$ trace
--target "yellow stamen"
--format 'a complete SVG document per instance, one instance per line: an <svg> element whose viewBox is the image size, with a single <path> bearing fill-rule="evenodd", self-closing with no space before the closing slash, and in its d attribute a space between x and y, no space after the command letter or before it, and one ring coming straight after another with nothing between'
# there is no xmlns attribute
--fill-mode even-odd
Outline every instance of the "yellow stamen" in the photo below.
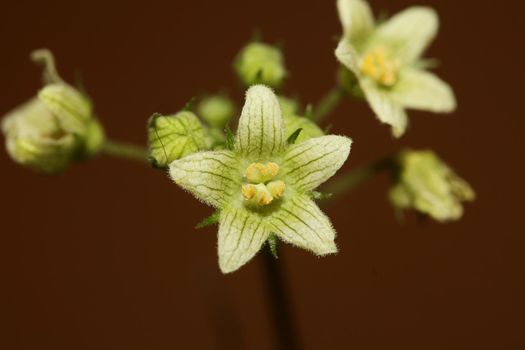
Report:
<svg viewBox="0 0 525 350"><path fill-rule="evenodd" d="M285 190L286 187L284 181L280 180L276 180L278 181L273 181L268 184L267 187L270 193L275 199L279 199L282 195Z"/></svg>
<svg viewBox="0 0 525 350"><path fill-rule="evenodd" d="M261 205L266 205L270 204L273 200L273 198L269 192L267 191L262 191L258 193L260 195L258 199L258 204Z"/></svg>
<svg viewBox="0 0 525 350"><path fill-rule="evenodd" d="M270 162L265 165L261 163L251 163L247 168L245 172L245 177L249 183L264 183L269 181L277 175L279 171L279 167L276 163Z"/></svg>
<svg viewBox="0 0 525 350"><path fill-rule="evenodd" d="M273 177L274 177L278 174L279 170L279 166L275 163L271 162L269 163L267 163L266 167L268 170L269 174Z"/></svg>
<svg viewBox="0 0 525 350"><path fill-rule="evenodd" d="M256 192L256 188L254 185L250 184L244 184L242 187L242 194L245 199L248 200L252 199L255 196Z"/></svg>
<svg viewBox="0 0 525 350"><path fill-rule="evenodd" d="M367 53L362 62L361 67L361 72L374 80L381 85L389 87L394 85L397 80L397 74L399 67L399 62L388 60L384 50L377 48Z"/></svg>

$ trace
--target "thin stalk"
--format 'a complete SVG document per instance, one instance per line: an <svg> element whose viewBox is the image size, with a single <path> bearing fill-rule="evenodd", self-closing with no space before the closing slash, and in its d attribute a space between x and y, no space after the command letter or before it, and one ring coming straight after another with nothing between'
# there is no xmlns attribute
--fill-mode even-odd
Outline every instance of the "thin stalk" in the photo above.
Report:
<svg viewBox="0 0 525 350"><path fill-rule="evenodd" d="M283 271L279 265L279 261L274 257L269 249L264 249L263 256L263 261L269 295L271 299L271 305L273 312L273 321L278 341L278 349L285 350L295 350L299 349L295 327L294 326L292 309L288 294L287 293L286 282Z"/></svg>
<svg viewBox="0 0 525 350"><path fill-rule="evenodd" d="M104 144L102 148L102 152L114 157L122 158L132 160L144 162L148 162L148 151L144 148L137 146L125 143L123 143L107 140Z"/></svg>
<svg viewBox="0 0 525 350"><path fill-rule="evenodd" d="M358 168L340 176L332 181L322 188L323 192L331 194L330 199L333 199L347 193L377 174L385 170L391 170L395 165L392 157L387 157L369 165Z"/></svg>
<svg viewBox="0 0 525 350"><path fill-rule="evenodd" d="M344 91L340 88L334 88L325 95L318 104L314 111L312 116L312 120L318 123L320 122L328 115L334 110L341 101L345 95Z"/></svg>

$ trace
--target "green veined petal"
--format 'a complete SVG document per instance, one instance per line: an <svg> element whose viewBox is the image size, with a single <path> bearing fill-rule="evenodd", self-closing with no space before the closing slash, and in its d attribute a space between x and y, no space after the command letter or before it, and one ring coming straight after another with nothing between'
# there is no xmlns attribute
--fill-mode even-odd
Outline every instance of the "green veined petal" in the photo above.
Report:
<svg viewBox="0 0 525 350"><path fill-rule="evenodd" d="M324 255L338 252L334 241L335 237L335 232L329 220L321 211L314 202L305 195L296 195L283 201L281 208L268 218L268 225L275 234L285 241L297 246L311 251L318 255Z"/></svg>
<svg viewBox="0 0 525 350"><path fill-rule="evenodd" d="M221 211L220 223L218 235L218 247L219 265L222 272L227 273L233 272L242 266L252 258L259 250L268 237L270 233L269 229L262 223L263 219L258 215L250 212L243 208L229 208Z"/></svg>
<svg viewBox="0 0 525 350"><path fill-rule="evenodd" d="M235 193L240 192L240 177L238 167L238 160L232 151L211 151L204 152L196 153L175 161L170 164L169 169L170 175L173 180L178 185L192 193L195 197L212 206L217 207L223 207Z"/></svg>
<svg viewBox="0 0 525 350"><path fill-rule="evenodd" d="M392 127L392 132L395 137L401 137L406 130L408 123L408 118L403 106L391 98L391 91L378 87L376 83L366 78L360 80L360 85L370 106L380 121L389 125Z"/></svg>
<svg viewBox="0 0 525 350"><path fill-rule="evenodd" d="M450 86L434 74L426 71L414 69L406 69L402 70L397 83L392 89L391 98L406 108L432 111L438 113L445 113L452 112L456 107L456 102L454 94Z"/></svg>
<svg viewBox="0 0 525 350"><path fill-rule="evenodd" d="M345 38L355 45L359 45L365 41L374 29L374 21L371 9L367 2L362 0L338 0L337 7L340 20L343 27Z"/></svg>
<svg viewBox="0 0 525 350"><path fill-rule="evenodd" d="M297 191L302 193L313 189L334 175L337 170L341 167L348 157L350 151L352 140L346 137L333 135L328 135L310 139L299 144L293 146L288 149L283 160L283 177L286 183L292 186Z"/></svg>
<svg viewBox="0 0 525 350"><path fill-rule="evenodd" d="M346 40L342 39L339 43L335 51L335 55L338 60L342 64L357 76L359 77L361 73L359 67L359 57L354 46Z"/></svg>
<svg viewBox="0 0 525 350"><path fill-rule="evenodd" d="M87 125L92 113L92 106L88 99L71 86L64 84L52 84L46 86L39 91L38 97L57 118L61 126L65 131L77 134L83 136L87 131Z"/></svg>
<svg viewBox="0 0 525 350"><path fill-rule="evenodd" d="M368 43L369 47L374 47L379 46L388 48L391 52L393 56L405 63L411 63L418 59L436 35L439 27L439 20L437 15L433 8L416 6L407 9L395 15L387 21L378 27L370 42Z"/></svg>
<svg viewBox="0 0 525 350"><path fill-rule="evenodd" d="M262 85L256 85L247 90L246 97L246 101L241 114L239 122L235 147L237 151L251 158L256 159L277 154L281 152L285 144L285 138L283 124L279 102L277 97L270 88Z"/></svg>

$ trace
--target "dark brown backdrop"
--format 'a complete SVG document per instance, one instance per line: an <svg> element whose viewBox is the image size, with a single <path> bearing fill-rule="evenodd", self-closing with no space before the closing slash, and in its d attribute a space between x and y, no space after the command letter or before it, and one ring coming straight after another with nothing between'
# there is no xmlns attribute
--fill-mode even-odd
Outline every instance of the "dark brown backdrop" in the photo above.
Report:
<svg viewBox="0 0 525 350"><path fill-rule="evenodd" d="M364 103L346 101L330 118L334 131L352 136L354 145L346 170L408 145L433 148L475 186L479 197L460 222L446 225L419 221L414 217L398 225L386 200L387 178L378 177L327 210L338 231L339 255L322 259L295 248L284 247L282 263L287 273L301 342L305 349L524 349L524 271L523 202L524 156L523 73L523 29L517 25L524 10L508 1L496 6L485 1L419 1L436 7L440 14L443 28L428 54L442 60L438 73L455 88L460 108L451 116L411 112L411 129L401 141L392 140L387 127L380 126ZM258 258L233 275L221 276L216 263L216 228L194 231L193 225L212 211L178 189L166 176L141 165L105 157L73 167L60 177L40 177L12 163L3 150L0 154L1 183L0 288L0 349L214 349L237 342L250 349L271 349L275 344ZM286 92L299 92L303 101L314 102L333 85L337 64L332 54L340 29L333 1L173 1L159 2L91 1L86 3L66 1L4 1L0 23L1 113L29 97L39 85L39 71L27 60L31 49L47 46L55 51L61 73L71 81L79 70L111 138L144 144L146 121L151 112L174 112L193 96L227 85L232 96L242 98L231 70L232 57L258 27L269 42L283 42L291 77ZM393 13L414 3L410 0L374 1L374 8Z"/></svg>

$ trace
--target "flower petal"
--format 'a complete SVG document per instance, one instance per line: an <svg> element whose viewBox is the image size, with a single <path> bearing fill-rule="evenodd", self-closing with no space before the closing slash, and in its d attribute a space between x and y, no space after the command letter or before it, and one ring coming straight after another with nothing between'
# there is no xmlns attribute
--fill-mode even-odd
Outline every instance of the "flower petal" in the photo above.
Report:
<svg viewBox="0 0 525 350"><path fill-rule="evenodd" d="M367 2L362 0L338 0L337 6L339 17L343 27L345 38L355 45L359 45L365 41L374 28L374 21L371 9Z"/></svg>
<svg viewBox="0 0 525 350"><path fill-rule="evenodd" d="M311 251L319 255L324 255L337 252L337 248L334 241L335 237L335 232L329 220L321 211L314 202L305 195L297 195L285 199L279 209L271 216L267 218L270 229L283 240L297 246Z"/></svg>
<svg viewBox="0 0 525 350"><path fill-rule="evenodd" d="M429 44L433 40L437 33L439 24L439 19L434 9L427 7L415 6L407 9L395 15L386 22L379 26L369 44L370 47L381 46L389 48L392 52L393 56L399 59L404 63L411 63L418 59Z"/></svg>
<svg viewBox="0 0 525 350"><path fill-rule="evenodd" d="M195 197L212 206L217 207L223 206L234 195L235 191L240 191L240 177L238 169L238 160L232 151L211 151L209 152L202 152L193 154L172 162L169 168L170 175L174 182L178 185L192 193Z"/></svg>
<svg viewBox="0 0 525 350"><path fill-rule="evenodd" d="M92 116L92 106L88 99L75 89L67 84L48 84L38 92L38 97L58 119L61 126L64 130L81 135L85 135L86 131L86 124Z"/></svg>
<svg viewBox="0 0 525 350"><path fill-rule="evenodd" d="M220 223L218 235L218 245L219 265L222 272L225 273L233 272L242 266L254 256L259 250L268 237L270 232L268 228L262 223L262 219L258 214L252 213L243 208L229 208L221 211Z"/></svg>
<svg viewBox="0 0 525 350"><path fill-rule="evenodd" d="M403 69L399 77L399 80L392 90L392 98L397 102L406 108L425 110L440 113L452 112L456 107L456 102L454 94L450 86L434 74L426 71L415 69Z"/></svg>
<svg viewBox="0 0 525 350"><path fill-rule="evenodd" d="M296 191L301 193L315 188L334 175L337 170L343 165L349 154L352 141L347 137L332 135L328 135L310 139L289 148L283 160L283 175L286 183L292 186Z"/></svg>
<svg viewBox="0 0 525 350"><path fill-rule="evenodd" d="M255 85L248 89L246 96L246 101L241 114L239 122L235 147L237 151L254 159L258 159L280 153L285 145L285 138L283 124L279 102L277 97L270 88L262 85Z"/></svg>
<svg viewBox="0 0 525 350"><path fill-rule="evenodd" d="M408 122L408 118L403 106L399 103L393 100L390 90L387 90L377 86L377 84L369 79L365 78L360 80L360 85L364 93L369 104L379 120L384 123L391 125L393 134L396 138L402 136L406 130Z"/></svg>
<svg viewBox="0 0 525 350"><path fill-rule="evenodd" d="M339 43L335 51L335 55L338 60L342 64L357 76L360 76L361 73L359 67L359 58L355 48L348 40L342 39Z"/></svg>

